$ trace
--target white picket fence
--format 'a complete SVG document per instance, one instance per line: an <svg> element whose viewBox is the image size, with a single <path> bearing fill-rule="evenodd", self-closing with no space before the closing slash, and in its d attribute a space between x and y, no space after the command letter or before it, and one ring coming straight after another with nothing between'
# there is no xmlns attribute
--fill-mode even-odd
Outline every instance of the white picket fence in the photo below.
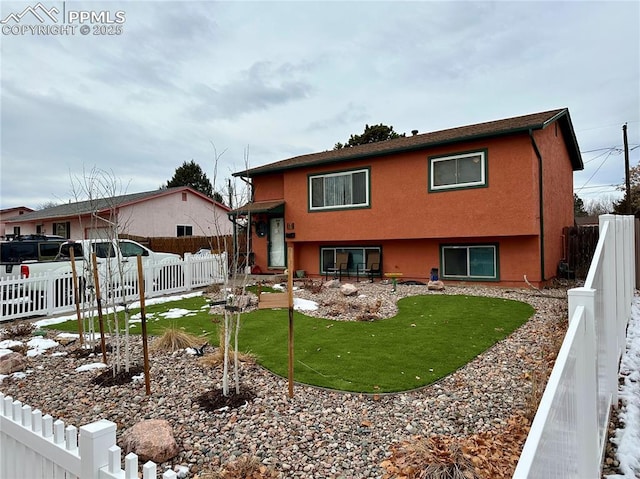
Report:
<svg viewBox="0 0 640 479"><path fill-rule="evenodd" d="M602 215L600 219L600 236L584 287L569 290L569 327L549 379L514 474L513 478L572 478L581 479L600 478L603 457L607 439L607 429L611 407L617 407L618 375L619 362L625 346L626 327L630 318L635 284L635 263L634 218L630 216Z"/></svg>
<svg viewBox="0 0 640 479"><path fill-rule="evenodd" d="M66 426L62 420L55 420L49 415L42 415L41 411L23 404L0 392L0 479L129 479L138 478L138 456L133 453L127 454L124 460L124 471L121 466L121 448L116 445L116 424L107 420L100 420L78 428L71 425ZM142 468L142 479L157 479L157 465L149 460ZM173 470L168 470L161 477L165 479L174 479L178 476Z"/></svg>
<svg viewBox="0 0 640 479"><path fill-rule="evenodd" d="M53 274L44 273L24 279L18 276L0 279L0 296L2 303L0 310L0 322L15 319L37 316L43 316L76 311L72 273ZM227 252L212 254L197 255L185 254L183 258L157 264L146 264L143 269L145 296L147 298L186 291L216 283L223 283L228 273L228 265ZM101 295L103 304L120 304L127 300L139 300L139 291L137 267L131 267L135 262L135 258L127 258L130 262L122 280L116 275L118 282L114 287L107 281L100 280ZM82 309L93 309L96 305L94 290L90 285L93 280L89 277L80 280ZM123 283L125 288L119 287Z"/></svg>

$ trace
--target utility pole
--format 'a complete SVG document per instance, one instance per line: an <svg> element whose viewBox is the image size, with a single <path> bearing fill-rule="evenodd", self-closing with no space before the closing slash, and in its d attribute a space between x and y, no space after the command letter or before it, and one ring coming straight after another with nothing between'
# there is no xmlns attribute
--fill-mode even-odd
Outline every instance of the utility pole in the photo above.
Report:
<svg viewBox="0 0 640 479"><path fill-rule="evenodd" d="M626 210L627 214L631 215L632 213L631 189L630 184L630 173L629 156L629 152L627 134L627 125L626 123L622 126L623 134L623 138L625 161L625 175L626 197Z"/></svg>

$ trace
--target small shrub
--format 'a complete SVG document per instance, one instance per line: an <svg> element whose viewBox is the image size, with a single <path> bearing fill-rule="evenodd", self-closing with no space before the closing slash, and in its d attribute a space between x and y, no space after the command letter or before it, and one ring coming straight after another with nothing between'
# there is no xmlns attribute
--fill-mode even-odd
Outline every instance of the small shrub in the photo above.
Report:
<svg viewBox="0 0 640 479"><path fill-rule="evenodd" d="M174 326L173 327L166 329L164 333L153 342L150 349L154 352L163 351L168 352L172 352L190 347L201 346L202 344L202 338L186 332Z"/></svg>
<svg viewBox="0 0 640 479"><path fill-rule="evenodd" d="M220 293L221 289L219 284L210 284L205 290L205 294L210 295L214 295Z"/></svg>
<svg viewBox="0 0 640 479"><path fill-rule="evenodd" d="M223 364L224 358L225 343L224 336L224 327L222 326L218 328L218 336L220 347L216 348L213 353L205 355L199 359L200 364L204 366L213 368ZM256 358L254 354L238 352L238 360L250 364L255 364ZM230 351L230 360L233 361L233 351Z"/></svg>
<svg viewBox="0 0 640 479"><path fill-rule="evenodd" d="M19 337L28 336L36 329L33 323L23 322L11 326L2 330L0 336L1 340L12 339Z"/></svg>
<svg viewBox="0 0 640 479"><path fill-rule="evenodd" d="M304 289L305 289L314 294L319 294L322 290L322 283L320 282L315 282L314 280L310 279L306 279L304 282Z"/></svg>
<svg viewBox="0 0 640 479"><path fill-rule="evenodd" d="M380 464L385 471L382 479L510 479L513 475L524 443L529 432L529 421L523 416L516 414L508 419L506 427L495 430L478 433L469 437L457 438L448 436L415 437L410 441L406 441L390 446L391 455Z"/></svg>
<svg viewBox="0 0 640 479"><path fill-rule="evenodd" d="M533 371L530 376L531 382L531 389L526 398L526 403L525 416L529 421L533 421L545 388L545 379L547 375L547 372Z"/></svg>
<svg viewBox="0 0 640 479"><path fill-rule="evenodd" d="M195 479L274 479L278 478L278 474L273 468L263 465L258 458L250 456L241 456L241 457L222 466L216 471L204 472L198 475Z"/></svg>

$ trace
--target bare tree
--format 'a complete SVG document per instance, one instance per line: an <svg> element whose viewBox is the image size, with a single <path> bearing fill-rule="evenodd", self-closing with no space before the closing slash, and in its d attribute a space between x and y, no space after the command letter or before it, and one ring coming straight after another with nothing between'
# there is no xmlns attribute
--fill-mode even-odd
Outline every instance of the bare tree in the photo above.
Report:
<svg viewBox="0 0 640 479"><path fill-rule="evenodd" d="M215 235L211 238L212 248L218 251L226 251L225 259L228 270L223 286L226 297L220 347L223 349L223 368L222 387L224 396L229 396L229 382L232 368L236 395L240 393L238 348L241 314L247 303L246 294L246 288L248 284L248 270L246 266L246 259L240 257L240 247L235 247L230 253L219 221L214 221L213 228ZM229 179L227 193L229 200L230 206L244 204L249 198L246 186L239 188ZM213 142L214 157L213 184L218 178L218 168L223 152L219 154ZM236 230L245 228L251 223L248 219L246 223L235 220L233 225L235 238L244 237L247 243L250 235L238 235ZM248 167L248 148L244 153L245 167ZM244 250L248 252L248 243ZM233 349L231 346L233 338Z"/></svg>
<svg viewBox="0 0 640 479"><path fill-rule="evenodd" d="M585 208L586 211L589 216L599 216L599 215L612 213L614 211L614 207L616 200L612 195L604 196L592 199L587 202Z"/></svg>
<svg viewBox="0 0 640 479"><path fill-rule="evenodd" d="M117 250L120 232L126 230L129 219L118 214L117 197L125 193L122 182L111 172L94 167L90 172L84 170L81 177L72 177L72 191L78 203L80 198L85 198L84 205L88 202L91 213L89 226L90 236L98 237L93 239L106 240L109 245L105 252L106 257L98 279L103 297L108 298L113 315L113 322L107 322L110 333L114 335L115 347L113 366L113 374L119 373L122 367L128 372L130 368L130 304L127 298L129 296L127 288L131 287L133 282L125 270ZM95 288L89 262L84 260L83 264L85 281L92 287L91 292L95 296ZM116 312L119 306L124 309L124 324L122 330L124 337L124 345L121 336L121 330ZM90 330L95 334L92 317L88 321ZM83 215L79 214L80 227L84 229L82 222ZM122 357L122 346L124 350L124 361ZM89 258L87 251L84 258Z"/></svg>

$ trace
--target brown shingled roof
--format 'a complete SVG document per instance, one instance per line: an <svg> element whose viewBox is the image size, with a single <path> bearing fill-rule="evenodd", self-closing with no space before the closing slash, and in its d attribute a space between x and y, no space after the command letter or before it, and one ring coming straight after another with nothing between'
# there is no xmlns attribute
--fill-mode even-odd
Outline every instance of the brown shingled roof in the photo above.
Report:
<svg viewBox="0 0 640 479"><path fill-rule="evenodd" d="M234 173L233 176L251 177L291 169L314 165L333 163L367 157L382 156L407 151L422 149L439 145L455 143L482 138L487 138L542 129L555 121L559 122L567 146L574 171L583 169L583 164L568 109L564 108L532 114L432 132L335 150L331 150L298 156L242 171Z"/></svg>
<svg viewBox="0 0 640 479"><path fill-rule="evenodd" d="M40 210L34 211L6 219L6 223L68 218L93 213L102 213L116 207L123 207L141 201L155 197L163 196L181 190L188 190L197 195L207 198L205 195L189 187L184 186L176 187L116 196L107 198L99 198L71 203L65 203ZM225 204L216 203L220 208L228 210Z"/></svg>
<svg viewBox="0 0 640 479"><path fill-rule="evenodd" d="M265 201L248 203L241 207L236 209L229 212L229 214L234 215L245 215L251 213L264 213L272 211L279 211L284 204L284 201L280 200L272 200L268 201Z"/></svg>

